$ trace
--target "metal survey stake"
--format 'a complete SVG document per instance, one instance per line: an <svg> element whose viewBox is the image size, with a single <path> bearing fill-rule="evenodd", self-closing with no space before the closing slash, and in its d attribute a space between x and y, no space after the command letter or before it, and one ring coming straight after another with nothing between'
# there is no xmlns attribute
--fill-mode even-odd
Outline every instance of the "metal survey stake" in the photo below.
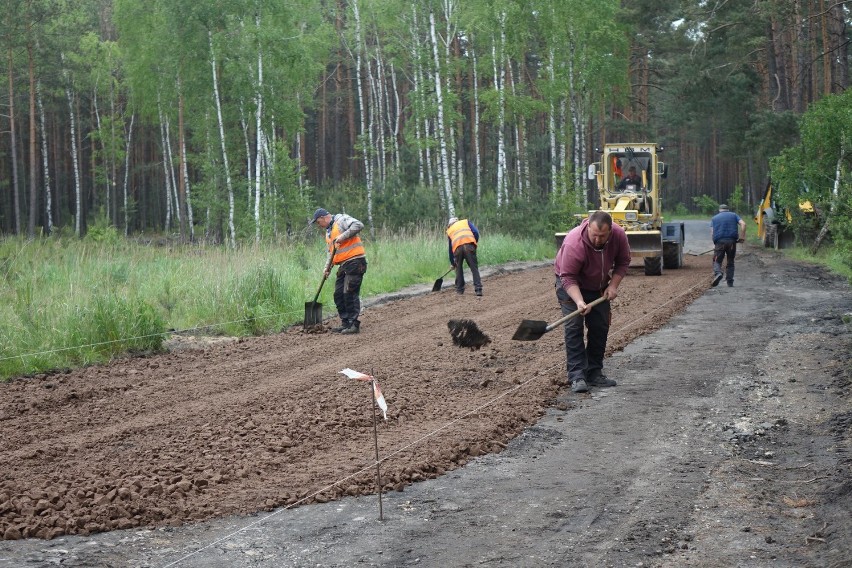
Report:
<svg viewBox="0 0 852 568"><path fill-rule="evenodd" d="M374 435L374 439L376 466L376 479L378 491L379 515L379 520L383 522L382 495L382 487L380 471L379 453L377 436L376 399L376 389L374 372L371 368L370 375L371 375L370 386L370 398L372 411Z"/></svg>

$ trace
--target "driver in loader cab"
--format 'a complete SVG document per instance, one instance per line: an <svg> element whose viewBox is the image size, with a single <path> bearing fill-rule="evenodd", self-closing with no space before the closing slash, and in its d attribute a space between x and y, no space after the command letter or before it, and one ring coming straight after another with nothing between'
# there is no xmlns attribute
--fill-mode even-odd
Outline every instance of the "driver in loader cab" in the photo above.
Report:
<svg viewBox="0 0 852 568"><path fill-rule="evenodd" d="M620 181L616 188L618 190L626 190L637 191L640 189L642 181L637 171L635 166L630 166L628 170L628 174Z"/></svg>

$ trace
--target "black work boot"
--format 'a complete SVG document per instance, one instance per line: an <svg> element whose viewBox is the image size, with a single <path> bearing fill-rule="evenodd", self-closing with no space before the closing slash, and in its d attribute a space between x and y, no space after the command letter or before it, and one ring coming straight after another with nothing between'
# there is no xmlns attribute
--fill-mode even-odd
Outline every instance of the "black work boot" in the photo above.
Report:
<svg viewBox="0 0 852 568"><path fill-rule="evenodd" d="M349 322L343 321L341 326L335 327L330 330L334 333L341 333L343 332L350 327L351 324Z"/></svg>
<svg viewBox="0 0 852 568"><path fill-rule="evenodd" d="M342 334L358 334L360 331L360 321L354 321L345 329L340 332Z"/></svg>
<svg viewBox="0 0 852 568"><path fill-rule="evenodd" d="M607 378L604 374L596 374L588 378L586 382L588 386L601 388L617 386L617 383L615 380Z"/></svg>

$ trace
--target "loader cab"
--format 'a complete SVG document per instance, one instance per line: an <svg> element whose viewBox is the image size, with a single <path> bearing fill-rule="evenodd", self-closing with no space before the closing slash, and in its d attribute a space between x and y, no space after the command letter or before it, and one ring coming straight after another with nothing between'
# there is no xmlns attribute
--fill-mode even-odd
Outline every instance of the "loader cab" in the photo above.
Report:
<svg viewBox="0 0 852 568"><path fill-rule="evenodd" d="M609 143L596 150L601 159L588 167L588 177L595 180L599 195L599 204L595 209L607 211L615 222L625 230L632 257L643 259L646 275L661 275L664 268L679 268L683 263L683 248L685 233L682 222L664 223L662 213L662 180L667 177L667 165L658 159L664 148L650 142L635 143ZM630 168L635 168L637 179L626 179ZM576 216L583 219L593 212Z"/></svg>
<svg viewBox="0 0 852 568"><path fill-rule="evenodd" d="M593 164L589 168L589 177L596 180L599 193L600 208L614 213L625 212L623 226L635 223L650 223L658 225L660 218L660 180L667 176L667 165L657 159L661 148L651 144L622 145L608 144L601 152L601 161ZM635 170L636 176L630 176L631 170Z"/></svg>

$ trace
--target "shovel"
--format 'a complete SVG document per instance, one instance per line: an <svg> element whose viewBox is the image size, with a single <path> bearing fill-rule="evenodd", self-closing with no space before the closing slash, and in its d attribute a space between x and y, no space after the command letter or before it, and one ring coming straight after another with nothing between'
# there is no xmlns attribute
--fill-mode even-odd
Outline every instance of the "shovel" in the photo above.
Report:
<svg viewBox="0 0 852 568"><path fill-rule="evenodd" d="M319 296L323 286L328 276L328 272L331 266L337 247L335 246L329 259L325 267L322 279L312 302L305 302L305 313L303 327L306 330L322 323L322 304L317 302Z"/></svg>
<svg viewBox="0 0 852 568"><path fill-rule="evenodd" d="M435 292L441 290L443 284L443 280L445 276L447 276L453 269L454 271L454 267L451 267L448 271L444 273L441 277L436 280L433 286L432 291Z"/></svg>
<svg viewBox="0 0 852 568"><path fill-rule="evenodd" d="M526 341L534 341L539 339L546 333L551 331L557 327L580 314L581 310L578 309L566 315L554 322L550 324L544 321L528 320L523 320L512 338L513 340ZM607 299L603 296L587 304L588 307L593 307Z"/></svg>

